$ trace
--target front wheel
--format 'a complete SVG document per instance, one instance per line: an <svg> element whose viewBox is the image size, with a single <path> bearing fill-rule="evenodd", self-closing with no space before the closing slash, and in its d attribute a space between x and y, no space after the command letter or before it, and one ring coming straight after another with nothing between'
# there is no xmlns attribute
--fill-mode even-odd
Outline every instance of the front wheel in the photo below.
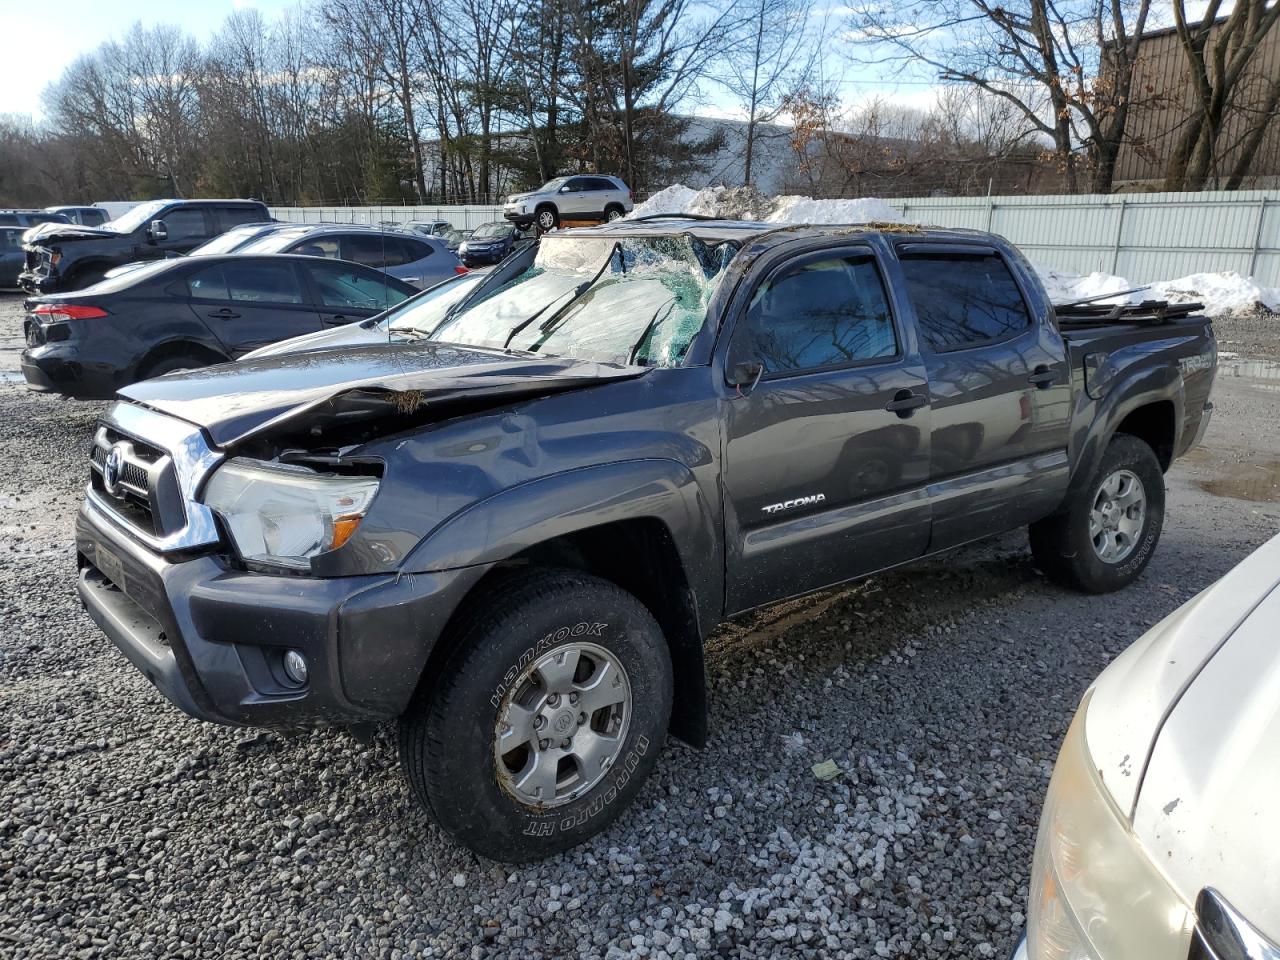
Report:
<svg viewBox="0 0 1280 960"><path fill-rule="evenodd" d="M535 222L539 231L543 233L551 231L555 229L559 226L559 219L556 209L549 207L545 207L537 211L535 218Z"/></svg>
<svg viewBox="0 0 1280 960"><path fill-rule="evenodd" d="M1165 496L1162 470L1151 446L1132 435L1118 434L1112 438L1093 477L1085 487L1071 497L1060 513L1032 524L1029 531L1033 555L1046 575L1056 583L1091 593L1109 592L1129 585L1142 573L1154 554L1163 527Z"/></svg>
<svg viewBox="0 0 1280 960"><path fill-rule="evenodd" d="M665 639L649 611L634 597L607 581L565 569L515 575L487 602L473 605L449 638L451 653L429 687L423 688L400 722L400 759L413 794L445 831L474 851L499 861L518 863L540 859L578 844L605 828L631 802L655 764L665 738L672 702L672 671Z"/></svg>

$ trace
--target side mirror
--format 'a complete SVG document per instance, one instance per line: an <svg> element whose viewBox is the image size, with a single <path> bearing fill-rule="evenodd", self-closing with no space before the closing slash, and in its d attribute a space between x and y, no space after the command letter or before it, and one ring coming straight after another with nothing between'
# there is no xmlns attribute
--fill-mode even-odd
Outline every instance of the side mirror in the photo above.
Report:
<svg viewBox="0 0 1280 960"><path fill-rule="evenodd" d="M168 238L167 226L162 219L157 219L150 222L147 229L148 235L152 242L162 242Z"/></svg>
<svg viewBox="0 0 1280 960"><path fill-rule="evenodd" d="M559 189L558 193L569 193L571 188L567 185L564 185Z"/></svg>
<svg viewBox="0 0 1280 960"><path fill-rule="evenodd" d="M726 381L729 386L735 387L743 394L751 392L756 386L761 378L764 371L763 363L758 358L733 364L726 372Z"/></svg>

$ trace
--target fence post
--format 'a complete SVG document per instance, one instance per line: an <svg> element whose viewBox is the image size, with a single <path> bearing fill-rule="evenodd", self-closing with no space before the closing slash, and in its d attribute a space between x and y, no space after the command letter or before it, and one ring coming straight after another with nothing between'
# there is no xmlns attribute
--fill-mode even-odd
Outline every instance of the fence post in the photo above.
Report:
<svg viewBox="0 0 1280 960"><path fill-rule="evenodd" d="M1116 274L1118 269L1118 258L1120 253L1124 222L1127 205L1127 198L1122 198L1120 203L1112 250L1111 274Z"/></svg>
<svg viewBox="0 0 1280 960"><path fill-rule="evenodd" d="M992 232L994 215L995 203L988 194L987 203L988 207L985 230L988 234Z"/></svg>
<svg viewBox="0 0 1280 960"><path fill-rule="evenodd" d="M1255 275L1261 246L1264 222L1268 200L1265 196L1260 199L1259 204L1257 221L1255 228L1248 276L1251 278Z"/></svg>

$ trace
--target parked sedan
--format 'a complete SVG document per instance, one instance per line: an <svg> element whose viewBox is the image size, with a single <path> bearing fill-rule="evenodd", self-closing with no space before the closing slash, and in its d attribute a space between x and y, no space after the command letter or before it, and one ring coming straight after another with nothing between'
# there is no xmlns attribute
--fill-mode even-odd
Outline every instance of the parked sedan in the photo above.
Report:
<svg viewBox="0 0 1280 960"><path fill-rule="evenodd" d="M18 283L18 275L23 269L25 256L22 246L22 236L27 228L18 226L0 226L0 289L9 289L16 288Z"/></svg>
<svg viewBox="0 0 1280 960"><path fill-rule="evenodd" d="M61 213L54 213L41 210L15 209L2 209L0 213L0 225L7 226L21 226L25 229L48 223L59 223L64 224L71 223L69 219Z"/></svg>
<svg viewBox="0 0 1280 960"><path fill-rule="evenodd" d="M445 242L448 249L456 255L458 254L461 244L474 234L473 230L454 229L443 234L442 238Z"/></svg>
<svg viewBox="0 0 1280 960"><path fill-rule="evenodd" d="M170 372L224 362L275 341L365 319L407 299L416 292L410 284L363 265L305 257L228 255L158 261L80 291L36 297L26 301L26 347L20 363L30 389L86 399L109 398L122 386Z"/></svg>
<svg viewBox="0 0 1280 960"><path fill-rule="evenodd" d="M288 226L277 221L247 223L233 228L203 243L184 254L174 251L167 252L166 256L170 258L223 254L235 252L270 233ZM116 277L146 265L152 261L140 260L124 264L106 271L104 278Z"/></svg>
<svg viewBox="0 0 1280 960"><path fill-rule="evenodd" d="M289 253L345 260L382 270L421 289L431 286L466 269L439 238L352 224L330 224L326 225L292 225L275 231L241 248L240 252L247 254Z"/></svg>
<svg viewBox="0 0 1280 960"><path fill-rule="evenodd" d="M482 273L470 273L450 278L393 307L384 313L360 322L307 334L262 347L238 359L249 360L333 347L348 347L368 344L427 339L452 307L470 294L487 275Z"/></svg>
<svg viewBox="0 0 1280 960"><path fill-rule="evenodd" d="M1014 953L1019 960L1117 960L1134 957L1251 960L1280 957L1280 826L1274 813L1280 789L1280 651L1275 644L1280 617L1280 540L1278 536L1160 623L1118 657L1086 693L1058 757L1042 813L1032 873L1027 936Z"/></svg>
<svg viewBox="0 0 1280 960"><path fill-rule="evenodd" d="M495 221L482 225L474 230L470 237L460 243L458 255L467 267L494 264L498 263L529 239L522 230L510 223L502 221Z"/></svg>

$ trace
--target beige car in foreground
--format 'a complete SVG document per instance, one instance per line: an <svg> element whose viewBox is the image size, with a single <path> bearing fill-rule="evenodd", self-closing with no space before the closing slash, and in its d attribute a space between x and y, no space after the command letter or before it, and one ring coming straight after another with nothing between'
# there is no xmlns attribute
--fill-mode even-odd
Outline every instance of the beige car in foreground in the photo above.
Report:
<svg viewBox="0 0 1280 960"><path fill-rule="evenodd" d="M1273 960L1280 958L1280 694L1280 537L1274 538L1216 583L1161 622L1116 659L1089 689L1065 738L1045 801L1034 858L1026 938L1015 950L1015 960Z"/></svg>

